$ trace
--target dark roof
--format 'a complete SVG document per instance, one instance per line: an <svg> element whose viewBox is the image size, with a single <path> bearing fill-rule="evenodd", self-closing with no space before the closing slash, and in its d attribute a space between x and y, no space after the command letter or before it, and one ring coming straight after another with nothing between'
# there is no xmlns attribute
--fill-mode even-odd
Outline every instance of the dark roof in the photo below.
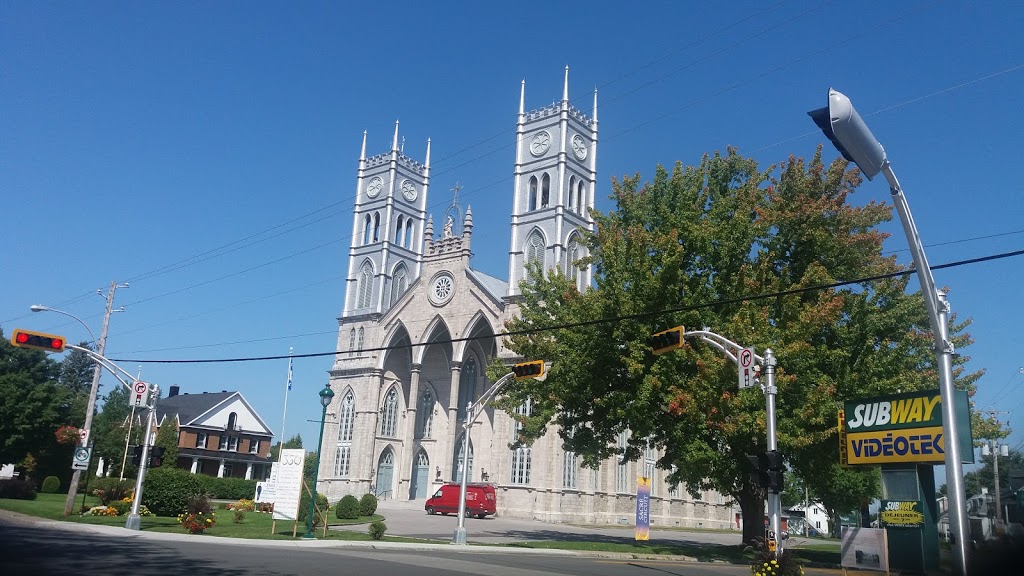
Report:
<svg viewBox="0 0 1024 576"><path fill-rule="evenodd" d="M183 394L159 399L156 406L158 423L162 422L165 416L172 417L177 413L180 425L186 425L227 399L237 394L237 392L219 392L215 393Z"/></svg>

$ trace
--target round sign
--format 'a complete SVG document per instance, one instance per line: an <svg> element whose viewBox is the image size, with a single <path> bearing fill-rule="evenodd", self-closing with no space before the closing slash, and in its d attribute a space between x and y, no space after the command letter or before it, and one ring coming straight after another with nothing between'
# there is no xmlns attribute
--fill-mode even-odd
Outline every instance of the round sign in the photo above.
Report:
<svg viewBox="0 0 1024 576"><path fill-rule="evenodd" d="M140 381L135 383L134 388L136 394L140 395L146 392L147 388L146 383Z"/></svg>
<svg viewBox="0 0 1024 576"><path fill-rule="evenodd" d="M74 457L76 461L88 461L90 456L90 451L88 448L80 447L75 450Z"/></svg>
<svg viewBox="0 0 1024 576"><path fill-rule="evenodd" d="M748 349L744 349L740 355L740 363L741 367L746 368L750 367L753 363L753 353Z"/></svg>

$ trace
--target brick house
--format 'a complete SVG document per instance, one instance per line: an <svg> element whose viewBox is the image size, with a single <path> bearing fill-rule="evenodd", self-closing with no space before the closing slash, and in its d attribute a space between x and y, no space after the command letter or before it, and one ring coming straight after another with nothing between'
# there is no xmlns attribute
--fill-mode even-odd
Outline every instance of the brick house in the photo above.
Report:
<svg viewBox="0 0 1024 576"><path fill-rule="evenodd" d="M263 480L269 477L271 466L270 452L273 432L240 393L224 391L217 393L179 394L179 386L170 386L168 397L157 401L157 418L158 428L172 419L177 419L179 433L177 467L188 470L194 474Z"/></svg>

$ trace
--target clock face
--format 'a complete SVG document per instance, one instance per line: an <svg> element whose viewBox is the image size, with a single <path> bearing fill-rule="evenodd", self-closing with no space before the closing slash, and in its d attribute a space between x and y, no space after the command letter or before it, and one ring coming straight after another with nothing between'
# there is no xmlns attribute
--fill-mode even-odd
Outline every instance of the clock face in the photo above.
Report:
<svg viewBox="0 0 1024 576"><path fill-rule="evenodd" d="M410 180L406 180L401 184L402 193L405 199L411 202L416 200L417 195L417 191L415 186Z"/></svg>
<svg viewBox="0 0 1024 576"><path fill-rule="evenodd" d="M585 159L587 155L587 145L583 138L579 135L574 135L572 139L572 146L575 157L581 161Z"/></svg>
<svg viewBox="0 0 1024 576"><path fill-rule="evenodd" d="M379 177L375 177L371 179L366 188L366 192L368 197L373 198L377 196L381 191L383 187L383 180Z"/></svg>
<svg viewBox="0 0 1024 576"><path fill-rule="evenodd" d="M551 138L549 133L546 131L541 131L534 136L530 145L530 151L535 156L539 156L545 153L549 147Z"/></svg>

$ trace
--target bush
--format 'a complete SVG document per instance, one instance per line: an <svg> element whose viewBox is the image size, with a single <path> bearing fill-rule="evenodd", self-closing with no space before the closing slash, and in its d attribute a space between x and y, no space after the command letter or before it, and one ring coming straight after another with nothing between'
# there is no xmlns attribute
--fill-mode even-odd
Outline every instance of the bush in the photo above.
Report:
<svg viewBox="0 0 1024 576"><path fill-rule="evenodd" d="M54 494L58 492L60 487L60 480L55 476L48 476L42 481L41 492L43 493L50 494Z"/></svg>
<svg viewBox="0 0 1024 576"><path fill-rule="evenodd" d="M191 499L195 496L203 493L199 481L196 476L184 470L172 468L161 467L149 471L146 476L142 498L144 504L155 514L159 516L176 516L187 510Z"/></svg>
<svg viewBox="0 0 1024 576"><path fill-rule="evenodd" d="M373 516L378 506L377 498L372 494L368 493L363 495L359 502L360 512L361 516Z"/></svg>
<svg viewBox="0 0 1024 576"><path fill-rule="evenodd" d="M186 507L186 512L190 514L199 514L210 515L212 511L209 499L204 494L196 494L189 498Z"/></svg>
<svg viewBox="0 0 1024 576"><path fill-rule="evenodd" d="M385 523L380 520L375 520L369 525L368 532L371 538L375 540L380 540L382 539L387 528Z"/></svg>
<svg viewBox="0 0 1024 576"><path fill-rule="evenodd" d="M109 503L108 508L112 508L117 511L117 515L122 516L129 514L131 510L132 504L129 502L124 502L122 499L117 501L113 501Z"/></svg>
<svg viewBox="0 0 1024 576"><path fill-rule="evenodd" d="M243 522L245 517L245 510L240 508L234 509L234 514L233 519L234 523L239 524Z"/></svg>
<svg viewBox="0 0 1024 576"><path fill-rule="evenodd" d="M211 476L197 475L203 493L207 494L208 498L223 500L253 499L256 489L256 481L237 478L219 478Z"/></svg>
<svg viewBox="0 0 1024 576"><path fill-rule="evenodd" d="M758 538L751 542L754 553L753 561L750 567L752 576L804 576L804 571L792 550L787 548L780 554L770 551L766 541L762 538Z"/></svg>
<svg viewBox="0 0 1024 576"><path fill-rule="evenodd" d="M93 488L92 494L100 499L105 506L113 501L122 500L128 497L133 493L135 481L131 480L121 480L117 478L108 477L94 479L92 486Z"/></svg>
<svg viewBox="0 0 1024 576"><path fill-rule="evenodd" d="M36 492L30 482L17 478L0 480L0 498L13 499L32 500L36 500Z"/></svg>
<svg viewBox="0 0 1024 576"><path fill-rule="evenodd" d="M321 493L317 493L316 498L316 503L317 509L314 514L313 523L314 528L323 524L325 516L327 512L329 504L325 495ZM307 491L303 490L298 513L298 520L300 524L305 524L309 514L310 499Z"/></svg>
<svg viewBox="0 0 1024 576"><path fill-rule="evenodd" d="M354 495L345 495L338 503L336 507L336 517L339 519L357 519L360 515L360 502Z"/></svg>

